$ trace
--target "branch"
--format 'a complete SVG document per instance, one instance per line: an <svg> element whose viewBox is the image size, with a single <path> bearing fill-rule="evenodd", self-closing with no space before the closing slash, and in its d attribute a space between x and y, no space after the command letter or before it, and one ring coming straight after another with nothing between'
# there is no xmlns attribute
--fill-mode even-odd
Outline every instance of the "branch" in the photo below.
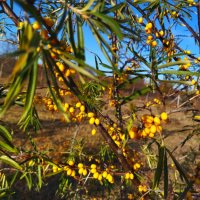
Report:
<svg viewBox="0 0 200 200"><path fill-rule="evenodd" d="M186 20L181 17L178 17L179 19L187 28L192 34L193 36L198 42L200 45L200 38L196 32L195 33L194 29L185 21Z"/></svg>
<svg viewBox="0 0 200 200"><path fill-rule="evenodd" d="M0 0L0 4L4 13L13 21L16 26L18 26L18 25L20 21L19 17L16 15L6 2L5 0Z"/></svg>

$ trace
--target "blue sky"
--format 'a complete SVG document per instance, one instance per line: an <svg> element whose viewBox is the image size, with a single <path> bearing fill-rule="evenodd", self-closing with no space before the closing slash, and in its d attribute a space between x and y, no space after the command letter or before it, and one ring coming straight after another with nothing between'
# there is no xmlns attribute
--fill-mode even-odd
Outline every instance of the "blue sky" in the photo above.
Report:
<svg viewBox="0 0 200 200"><path fill-rule="evenodd" d="M94 55L87 50L88 49L92 51L98 55L102 60L104 62L108 64L94 37L90 30L86 27L84 27L84 32L86 51L86 61L89 65L94 66L95 64ZM193 53L199 55L199 48L197 44L196 46L193 37L191 37L190 33L186 32L184 28L185 27L179 26L177 28L175 27L172 28L172 32L176 34L174 35L182 35L184 34L188 36L184 38L183 39L181 45L182 48L185 49L190 50L192 54ZM196 15L191 13L192 15L192 21L188 21L189 24L196 30L197 30L197 27L195 27L197 23L197 19ZM19 16L21 13L22 12L17 5L14 5L14 9L17 15ZM5 44L1 42L1 46L4 47L5 45ZM10 19L6 21L9 23L11 23ZM16 28L15 27L11 30L16 31ZM1 48L0 51L1 53L4 48Z"/></svg>

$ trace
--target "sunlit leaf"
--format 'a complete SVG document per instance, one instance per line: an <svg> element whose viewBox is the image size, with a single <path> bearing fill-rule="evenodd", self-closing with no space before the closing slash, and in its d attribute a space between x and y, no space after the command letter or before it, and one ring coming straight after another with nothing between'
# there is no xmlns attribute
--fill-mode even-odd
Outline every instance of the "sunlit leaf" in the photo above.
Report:
<svg viewBox="0 0 200 200"><path fill-rule="evenodd" d="M174 75L172 74L177 75L183 75L188 76L186 75L191 76L200 76L200 73L198 72L187 71L175 70L164 70L160 72L157 73L160 74L170 74Z"/></svg>
<svg viewBox="0 0 200 200"><path fill-rule="evenodd" d="M89 0L85 6L79 11L82 12L89 10L90 7L92 6L95 1L96 0Z"/></svg>
<svg viewBox="0 0 200 200"><path fill-rule="evenodd" d="M27 92L25 105L23 114L22 115L19 122L24 120L27 116L29 111L32 106L35 93L37 83L38 69L38 62L37 64L38 59L39 58L35 57L35 61L33 65L32 66L29 77L29 82Z"/></svg>
<svg viewBox="0 0 200 200"><path fill-rule="evenodd" d="M183 61L185 60L181 61L171 62L157 66L157 69L167 68L168 67L180 65L184 65L190 63L190 61Z"/></svg>
<svg viewBox="0 0 200 200"><path fill-rule="evenodd" d="M15 168L15 169L22 170L22 168L16 161L5 155L1 155L3 156L0 156L0 160L5 163Z"/></svg>

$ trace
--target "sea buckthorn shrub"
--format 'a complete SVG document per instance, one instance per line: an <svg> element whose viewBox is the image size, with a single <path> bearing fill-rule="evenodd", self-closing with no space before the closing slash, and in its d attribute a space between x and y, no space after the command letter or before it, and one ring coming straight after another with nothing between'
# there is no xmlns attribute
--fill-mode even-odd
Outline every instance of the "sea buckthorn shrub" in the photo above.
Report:
<svg viewBox="0 0 200 200"><path fill-rule="evenodd" d="M11 198L15 195L14 185L21 182L30 190L42 191L45 185L49 183L49 177L55 177L54 189L56 188L53 198L68 199L107 199L111 197L125 199L187 199L198 198L199 186L199 150L191 151L193 159L186 154L185 158L190 159L186 166L181 160L180 155L176 153L177 149L183 147L194 137L199 138L199 107L195 108L194 101L199 98L199 64L200 58L194 49L185 49L186 37L191 37L197 42L193 46L198 47L200 39L191 23L193 18L197 26L199 14L195 10L199 3L192 1L108 1L75 1L68 3L61 1L56 2L36 1L14 1L24 12L25 16L18 16L18 11L12 9L12 3L5 1L0 2L3 15L7 15L10 20L14 23L16 35L18 34L17 51L10 55L18 56L8 83L0 87L0 116L3 123L0 127L0 161L2 165L0 172L0 198ZM45 110L45 114L58 116L63 125L76 125L80 127L87 127L85 131L90 140L96 142L96 147L92 149L83 145L84 135L80 141L76 137L79 133L75 131L73 138L66 138L71 143L63 152L59 152L60 148L52 149L62 156L58 157L50 155L47 149L40 150L33 136L39 134L43 122L40 118L40 111L39 107ZM17 146L13 140L13 130L3 118L12 106L18 106L24 108L16 125L30 142L32 148L28 150L27 146ZM37 96L38 86L38 68L42 69L45 85L45 93ZM188 125L183 125L182 113L189 114ZM179 143L179 134L184 133L184 139ZM177 34L177 29L187 34L183 35ZM172 135L174 141L168 141ZM9 25L3 24L6 30Z"/></svg>

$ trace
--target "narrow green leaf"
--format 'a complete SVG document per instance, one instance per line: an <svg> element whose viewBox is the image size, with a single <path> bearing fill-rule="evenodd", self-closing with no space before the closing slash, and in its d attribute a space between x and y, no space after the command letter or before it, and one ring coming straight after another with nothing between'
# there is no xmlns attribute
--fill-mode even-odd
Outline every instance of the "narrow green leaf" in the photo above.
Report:
<svg viewBox="0 0 200 200"><path fill-rule="evenodd" d="M107 48L111 53L112 51L110 47L107 43L103 38L95 27L95 24L93 23L89 23L89 25L94 36L102 51L105 57L112 66L112 61L108 52L106 49Z"/></svg>
<svg viewBox="0 0 200 200"><path fill-rule="evenodd" d="M159 156L157 163L157 167L155 172L153 186L154 190L157 186L158 187L161 177L163 169L163 163L164 165L163 161L165 152L165 148L164 146L160 146L159 144L159 152L158 156Z"/></svg>
<svg viewBox="0 0 200 200"><path fill-rule="evenodd" d="M95 56L95 66L98 71L99 69L99 65L97 60L97 56L95 54L94 58Z"/></svg>
<svg viewBox="0 0 200 200"><path fill-rule="evenodd" d="M11 153L17 152L16 148L12 145L10 145L0 140L0 149L3 149L9 152L13 152Z"/></svg>
<svg viewBox="0 0 200 200"><path fill-rule="evenodd" d="M117 68L119 67L116 67L110 66L106 64L101 62L100 65L104 67L105 68L110 69L114 72L112 73L116 73L120 75L121 73L119 69Z"/></svg>
<svg viewBox="0 0 200 200"><path fill-rule="evenodd" d="M78 57L83 60L85 60L85 54L84 39L83 29L82 25L83 26L80 18L77 16L77 26L78 42L78 50L77 48L78 53Z"/></svg>
<svg viewBox="0 0 200 200"><path fill-rule="evenodd" d="M55 29L55 34L58 34L63 27L66 19L67 9L66 8L66 4L63 9L62 17L61 18L58 24Z"/></svg>
<svg viewBox="0 0 200 200"><path fill-rule="evenodd" d="M146 94L151 91L152 91L152 88L150 87L147 87L143 88L139 90L134 91L132 94L126 97L123 97L122 100L121 105L122 105L129 102L134 99L141 96Z"/></svg>
<svg viewBox="0 0 200 200"><path fill-rule="evenodd" d="M142 61L149 69L150 67L150 65L145 58L138 54L134 49L135 48L129 48L131 47L127 48L138 58L138 60Z"/></svg>
<svg viewBox="0 0 200 200"><path fill-rule="evenodd" d="M29 75L30 79L29 77L28 91L27 89L26 101L25 104L24 111L20 119L19 123L23 121L27 116L32 106L35 93L37 83L38 63L38 57L35 57L35 61L33 65L32 66L31 71Z"/></svg>
<svg viewBox="0 0 200 200"><path fill-rule="evenodd" d="M62 52L60 56L60 59L63 59L63 57L66 57L66 59L71 60L76 62L80 68L82 68L87 71L93 72L100 76L103 76L104 74L104 73L98 70L94 69L95 68L89 65L84 61L76 57L75 56L65 52Z"/></svg>
<svg viewBox="0 0 200 200"><path fill-rule="evenodd" d="M168 164L167 159L167 154L165 150L164 159L164 198L167 199L168 193L168 165L167 162Z"/></svg>
<svg viewBox="0 0 200 200"><path fill-rule="evenodd" d="M172 80L160 80L160 79L157 81L161 82L172 83L181 84L188 85L192 85L192 82L190 81L186 81Z"/></svg>
<svg viewBox="0 0 200 200"><path fill-rule="evenodd" d="M114 5L111 7L106 9L102 12L103 14L114 13L116 11L121 13L118 14L122 13L120 12L126 5L126 3L122 2L124 3L120 3L116 5Z"/></svg>
<svg viewBox="0 0 200 200"><path fill-rule="evenodd" d="M172 159L179 173L182 180L184 179L185 180L187 184L189 184L189 180L188 180L186 172L185 172L179 163L173 155L167 148L166 150L167 152Z"/></svg>
<svg viewBox="0 0 200 200"><path fill-rule="evenodd" d="M12 136L9 132L4 126L0 125L0 131L2 136L2 133L4 137L8 139L7 140L11 142L12 140Z"/></svg>
<svg viewBox="0 0 200 200"><path fill-rule="evenodd" d="M69 10L68 15L68 22L67 20L68 33L71 46L75 55L77 55L77 51L75 43L74 34L73 26L72 21L73 21L72 16L72 14Z"/></svg>
<svg viewBox="0 0 200 200"><path fill-rule="evenodd" d="M15 182L17 179L19 172L20 171L16 171L12 177L10 183L10 187L12 187L12 186Z"/></svg>
<svg viewBox="0 0 200 200"><path fill-rule="evenodd" d="M79 11L82 12L89 10L89 9L95 1L96 0L89 0L85 6Z"/></svg>
<svg viewBox="0 0 200 200"><path fill-rule="evenodd" d="M93 75L88 71L83 68L78 66L70 61L64 57L61 56L62 60L69 66L73 68L78 72L79 72L84 75L90 78L97 80L97 77L96 79L94 75Z"/></svg>
<svg viewBox="0 0 200 200"><path fill-rule="evenodd" d="M190 61L183 60L181 61L171 62L157 66L157 69L167 68L168 67L180 65L184 65L190 63Z"/></svg>
<svg viewBox="0 0 200 200"><path fill-rule="evenodd" d="M158 65L163 63L164 62L168 61L170 59L174 59L172 58L184 56L186 55L183 53L176 53L178 54L174 54L170 56L169 56L162 58L164 57L159 58L157 62ZM163 29L164 31L164 26Z"/></svg>
<svg viewBox="0 0 200 200"><path fill-rule="evenodd" d="M26 174L24 177L25 179L29 190L31 190L33 184L32 183L32 178L30 174Z"/></svg>
<svg viewBox="0 0 200 200"><path fill-rule="evenodd" d="M165 70L157 73L160 74L169 74L180 75L184 75L187 76L185 75L192 76L200 76L200 73L198 72L185 71L177 70Z"/></svg>
<svg viewBox="0 0 200 200"><path fill-rule="evenodd" d="M52 85L49 78L48 72L46 66L45 69L45 73L47 81L48 86L52 97L57 107L62 113L64 117L67 122L70 122L70 120L67 114L64 109L64 108L60 99L61 99L59 95L58 97L59 94L58 89L58 84L57 86L56 80L54 80L52 81L56 83L53 83L54 86L56 86L56 90L55 92L55 87L53 91ZM52 68L52 67L49 62L48 59L45 59L44 62L49 68L50 69L51 69L52 78L55 79L54 75ZM45 57L47 56L44 51L44 55ZM55 93L56 91L56 95Z"/></svg>
<svg viewBox="0 0 200 200"><path fill-rule="evenodd" d="M147 77L146 75L137 75L139 76L129 79L125 80L124 82L118 85L118 89L122 89L127 85L134 84L132 83L137 83L138 81Z"/></svg>
<svg viewBox="0 0 200 200"><path fill-rule="evenodd" d="M91 14L92 14L100 19L106 24L107 24L110 29L117 35L119 39L122 39L123 38L123 34L118 23L117 22L117 21L110 17L106 15L96 12L91 12Z"/></svg>
<svg viewBox="0 0 200 200"><path fill-rule="evenodd" d="M41 166L42 165L38 164L38 171L37 175L38 179L38 185L40 189L42 186L42 177L41 172L42 168L41 170Z"/></svg>
<svg viewBox="0 0 200 200"><path fill-rule="evenodd" d="M0 156L0 160L1 160L5 163L19 170L22 170L22 167L15 161L9 157L5 155L1 155L3 156Z"/></svg>

